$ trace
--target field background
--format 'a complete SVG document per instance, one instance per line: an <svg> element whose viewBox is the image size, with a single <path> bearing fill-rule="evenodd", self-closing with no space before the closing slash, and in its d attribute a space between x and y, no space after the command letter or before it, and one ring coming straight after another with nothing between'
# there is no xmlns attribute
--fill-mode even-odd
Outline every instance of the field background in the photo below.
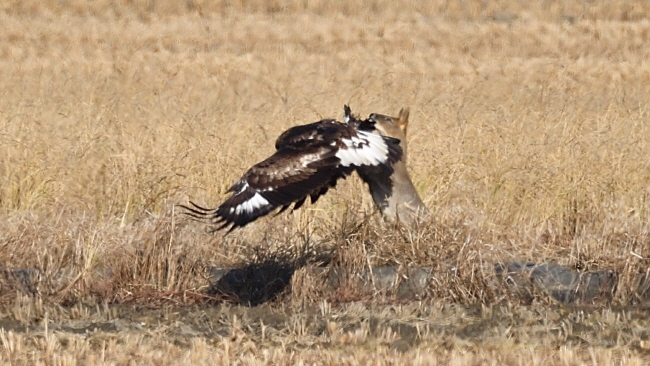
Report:
<svg viewBox="0 0 650 366"><path fill-rule="evenodd" d="M440 363L637 363L647 352L646 319L624 310L639 304L633 280L647 271L650 254L650 20L650 3L643 1L371 1L38 1L3 1L0 8L0 268L36 268L42 280L36 298L4 290L0 336L2 362L47 364L156 362L160 364L229 362L324 363L409 362L429 364L434 353ZM181 217L174 205L191 200L212 207L224 200L226 189L251 165L272 153L274 139L289 126L342 116L343 104L350 104L357 114L396 114L402 106L410 106L409 166L414 183L433 214L429 223L410 233L384 227L363 184L354 176L318 202L295 213L262 220L228 236L207 234L205 227ZM279 299L262 306L269 314L288 313L268 340L259 322L250 326L240 322L257 317L217 302L203 309L208 266L238 266L271 258L292 258L316 264L323 255L344 268L356 269L385 264L428 267L442 273L430 290L432 299L417 304L395 305L388 299L360 299L348 294L351 303L329 306L312 279L298 271L291 289ZM580 310L521 307L487 284L494 263L509 260L557 263L581 270L614 269L619 281L611 305L620 310L594 308L595 320ZM96 340L106 329L85 336L49 331L47 325L95 317L100 319L137 318L139 313L129 306L190 306L207 315L216 308L227 314L228 334L171 332L162 327L115 332ZM418 332L418 344L395 350L393 330L349 330L345 323L367 318L417 320L479 324L469 341L452 331ZM570 343L564 319L579 317L593 328ZM309 331L309 315L321 320L327 331ZM499 332L506 317L515 331ZM60 288L55 283L63 274L72 281ZM494 328L498 336L485 338L482 332Z"/></svg>

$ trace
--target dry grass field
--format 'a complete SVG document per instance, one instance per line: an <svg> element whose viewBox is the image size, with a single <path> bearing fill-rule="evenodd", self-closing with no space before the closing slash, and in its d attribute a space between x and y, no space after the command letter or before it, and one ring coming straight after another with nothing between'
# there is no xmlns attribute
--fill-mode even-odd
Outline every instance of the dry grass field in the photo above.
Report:
<svg viewBox="0 0 650 366"><path fill-rule="evenodd" d="M650 3L643 1L371 1L190 1L26 0L0 3L0 270L34 269L36 289L0 287L0 364L375 364L643 364L650 348L650 319L644 310L646 296L637 290L637 279L648 271L650 240ZM410 105L409 165L413 181L433 215L419 230L406 231L384 226L359 178L350 177L317 203L296 212L262 219L228 236L208 234L206 227L182 217L175 205L190 200L212 207L224 200L226 190L249 166L272 153L274 140L286 127L341 116L346 103L363 116L373 112L392 114ZM559 305L542 296L523 305L494 283L493 264L506 261L557 263L581 271L612 269L619 280L610 301L576 306ZM436 275L422 301L404 302L386 295L363 296L352 285L327 293L303 266L326 265L357 271L385 264L431 268ZM209 266L238 267L272 261L293 266L293 281L278 298L255 307L241 306L206 291Z"/></svg>

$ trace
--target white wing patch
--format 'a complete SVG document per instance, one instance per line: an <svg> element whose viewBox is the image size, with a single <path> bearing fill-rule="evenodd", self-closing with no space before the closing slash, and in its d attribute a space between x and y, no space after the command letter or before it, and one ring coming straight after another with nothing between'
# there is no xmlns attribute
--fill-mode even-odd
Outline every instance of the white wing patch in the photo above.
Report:
<svg viewBox="0 0 650 366"><path fill-rule="evenodd" d="M256 192L251 198L235 207L230 207L230 213L234 213L239 216L242 213L252 214L253 213L260 208L269 204L269 201L264 198L259 192Z"/></svg>
<svg viewBox="0 0 650 366"><path fill-rule="evenodd" d="M344 138L342 140L346 147L341 147L335 155L340 159L342 165L347 167L352 165L359 166L374 166L384 164L388 161L389 153L388 146L381 135L365 131L357 131L358 137L355 136L350 139Z"/></svg>
<svg viewBox="0 0 650 366"><path fill-rule="evenodd" d="M243 183L240 189L234 194L237 195L238 195L242 193L249 187L248 182L244 180L241 180L238 182Z"/></svg>

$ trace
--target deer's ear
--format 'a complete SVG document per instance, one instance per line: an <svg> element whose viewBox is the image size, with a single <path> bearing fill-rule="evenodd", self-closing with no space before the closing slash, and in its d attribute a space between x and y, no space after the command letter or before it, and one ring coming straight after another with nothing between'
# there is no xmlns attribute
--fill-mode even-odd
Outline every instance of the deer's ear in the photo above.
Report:
<svg viewBox="0 0 650 366"><path fill-rule="evenodd" d="M401 130L406 134L408 126L408 120L410 111L408 107L407 107L400 109L399 116L398 125Z"/></svg>

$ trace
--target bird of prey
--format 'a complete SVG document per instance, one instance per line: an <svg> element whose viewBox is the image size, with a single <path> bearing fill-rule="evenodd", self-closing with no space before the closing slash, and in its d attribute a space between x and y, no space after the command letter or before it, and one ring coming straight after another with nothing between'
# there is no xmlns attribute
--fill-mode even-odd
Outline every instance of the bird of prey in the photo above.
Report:
<svg viewBox="0 0 650 366"><path fill-rule="evenodd" d="M375 122L371 119L362 120L352 114L350 109L346 104L343 123L329 118L308 124L293 127L280 134L275 143L276 152L266 159L254 165L227 190L231 195L218 207L213 209L202 207L190 201L189 206L181 205L191 217L218 226L212 231L218 231L230 226L228 233L278 209L283 212L293 204L293 210L300 208L308 197L314 203L331 188L335 187L339 179L345 178L357 169L375 167L384 171L392 171L392 165L402 159L403 153L398 139L381 135L375 127Z"/></svg>

